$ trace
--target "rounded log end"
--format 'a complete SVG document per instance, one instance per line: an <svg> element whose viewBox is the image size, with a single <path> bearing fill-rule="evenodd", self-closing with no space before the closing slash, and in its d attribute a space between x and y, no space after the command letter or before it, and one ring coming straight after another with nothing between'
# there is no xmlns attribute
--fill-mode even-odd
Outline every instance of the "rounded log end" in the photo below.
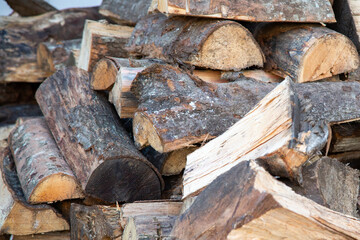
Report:
<svg viewBox="0 0 360 240"><path fill-rule="evenodd" d="M92 89L97 90L107 90L111 88L115 82L118 70L114 62L109 59L104 58L99 61L96 64L93 69L93 75L91 79L91 83L90 85Z"/></svg>
<svg viewBox="0 0 360 240"><path fill-rule="evenodd" d="M333 32L334 33L327 34L317 39L307 51L302 60L301 68L299 69L298 82L304 82L313 81L330 77L346 72L351 72L359 67L359 56L356 48L352 41L345 36L339 33Z"/></svg>
<svg viewBox="0 0 360 240"><path fill-rule="evenodd" d="M202 46L198 54L193 56L190 63L197 66L221 70L232 70L236 71L253 66L263 67L265 60L262 50L249 31L239 24L235 24L231 23L231 24L224 25L215 30L207 39Z"/></svg>
<svg viewBox="0 0 360 240"><path fill-rule="evenodd" d="M42 180L38 185L32 192L28 200L29 203L34 204L50 202L60 201L68 199L84 198L84 195L80 187L77 183L74 177L63 173L58 173L60 174L51 175Z"/></svg>
<svg viewBox="0 0 360 240"><path fill-rule="evenodd" d="M106 160L93 172L86 186L85 191L88 194L93 197L110 203L121 202L132 202L138 200L147 200L158 199L161 194L161 180L154 170L147 164L141 160L126 158L122 158L120 159Z"/></svg>
<svg viewBox="0 0 360 240"><path fill-rule="evenodd" d="M140 149L147 146L151 146L157 151L161 153L165 152L164 151L164 147L161 140L159 135L157 133L151 121L145 114L141 112L137 112L134 116L133 121L133 130L134 138L136 146Z"/></svg>

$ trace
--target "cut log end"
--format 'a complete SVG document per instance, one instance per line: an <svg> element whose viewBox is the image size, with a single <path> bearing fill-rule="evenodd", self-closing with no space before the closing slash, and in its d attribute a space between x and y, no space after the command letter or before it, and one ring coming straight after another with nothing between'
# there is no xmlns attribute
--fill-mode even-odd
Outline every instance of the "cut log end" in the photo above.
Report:
<svg viewBox="0 0 360 240"><path fill-rule="evenodd" d="M165 176L168 176L180 174L185 167L186 165L186 159L187 155L191 153L197 149L197 147L192 147L188 148L185 148L177 150L174 151L170 153L164 164L162 168L161 174Z"/></svg>
<svg viewBox="0 0 360 240"><path fill-rule="evenodd" d="M91 83L90 85L92 89L97 90L106 90L110 88L114 84L118 70L114 63L114 62L109 59L103 58L95 65L93 71L93 75L91 79Z"/></svg>
<svg viewBox="0 0 360 240"><path fill-rule="evenodd" d="M334 76L335 75L346 72L350 72L358 68L359 64L359 57L355 46L348 38L341 34L337 33L332 33L324 36L311 46L309 50L304 57L303 60L302 68L299 69L299 82L304 82L313 81Z"/></svg>
<svg viewBox="0 0 360 240"><path fill-rule="evenodd" d="M239 70L253 66L263 67L265 58L259 46L248 31L240 25L229 24L219 28L212 33L204 43L199 53L192 58L190 62L191 64L212 69L231 70Z"/></svg>
<svg viewBox="0 0 360 240"><path fill-rule="evenodd" d="M130 202L138 200L149 200L159 198L161 194L161 181L155 171L144 162L131 159L122 158L122 159L107 160L98 167L91 175L85 190L89 195L106 201L112 203L117 202Z"/></svg>

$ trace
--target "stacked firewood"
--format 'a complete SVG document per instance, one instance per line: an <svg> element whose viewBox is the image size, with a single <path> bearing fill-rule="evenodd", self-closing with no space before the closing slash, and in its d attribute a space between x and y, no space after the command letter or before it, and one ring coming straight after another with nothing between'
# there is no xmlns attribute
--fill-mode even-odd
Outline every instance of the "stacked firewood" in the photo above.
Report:
<svg viewBox="0 0 360 240"><path fill-rule="evenodd" d="M359 201L360 115L360 84L356 75L360 64L358 50L358 34L344 30L342 6L357 7L344 0L297 1L246 1L140 0L103 0L100 8L57 10L40 0L32 0L34 9L18 0L9 0L10 5L23 17L8 17L1 19L0 50L6 60L0 63L0 84L12 82L37 82L35 98L42 114L13 114L11 124L0 124L0 234L17 239L60 239L360 239ZM23 90L17 84L6 88L9 93Z"/></svg>

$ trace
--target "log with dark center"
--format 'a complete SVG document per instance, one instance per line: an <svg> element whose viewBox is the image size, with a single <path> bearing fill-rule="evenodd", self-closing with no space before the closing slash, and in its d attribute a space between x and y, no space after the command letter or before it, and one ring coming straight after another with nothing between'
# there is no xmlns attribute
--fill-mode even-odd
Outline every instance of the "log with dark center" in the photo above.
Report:
<svg viewBox="0 0 360 240"><path fill-rule="evenodd" d="M162 180L160 175L153 165L147 161L136 148L121 125L117 116L106 99L89 88L89 75L83 70L72 68L58 71L44 82L39 88L36 94L36 98L45 117L49 127L63 155L79 180L85 193L95 198L110 202L126 202L144 199L154 199L160 196L162 185Z"/></svg>

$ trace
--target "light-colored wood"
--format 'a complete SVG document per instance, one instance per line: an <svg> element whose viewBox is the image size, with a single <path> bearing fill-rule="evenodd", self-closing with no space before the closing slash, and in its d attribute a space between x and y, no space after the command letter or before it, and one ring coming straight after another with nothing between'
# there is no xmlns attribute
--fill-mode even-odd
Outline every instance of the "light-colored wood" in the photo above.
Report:
<svg viewBox="0 0 360 240"><path fill-rule="evenodd" d="M15 128L15 124L8 124L10 125L1 126L0 129L0 149L4 148L8 146L7 140L9 136L11 131Z"/></svg>
<svg viewBox="0 0 360 240"><path fill-rule="evenodd" d="M196 195L217 177L242 161L250 159L255 159L266 156L272 156L270 161L265 160L266 163L273 172L287 173L290 178L307 159L305 156L291 149L293 138L297 135L298 119L299 112L297 98L294 92L291 80L287 79L266 96L243 118L231 127L224 133L189 155L188 154L184 177L184 183L183 194L184 198L192 195Z"/></svg>
<svg viewBox="0 0 360 240"><path fill-rule="evenodd" d="M190 148L185 148L173 151L173 152L168 153L168 154L160 172L161 172L162 175L167 176L175 175L180 174L185 167L186 165L186 161L187 155L195 151L199 147L188 147Z"/></svg>
<svg viewBox="0 0 360 240"><path fill-rule="evenodd" d="M88 20L85 23L81 45L79 59L77 65L78 67L87 71L91 72L95 64L102 58L106 56L121 57L127 57L128 55L125 46L129 39L133 30L132 27L118 25L99 22Z"/></svg>

